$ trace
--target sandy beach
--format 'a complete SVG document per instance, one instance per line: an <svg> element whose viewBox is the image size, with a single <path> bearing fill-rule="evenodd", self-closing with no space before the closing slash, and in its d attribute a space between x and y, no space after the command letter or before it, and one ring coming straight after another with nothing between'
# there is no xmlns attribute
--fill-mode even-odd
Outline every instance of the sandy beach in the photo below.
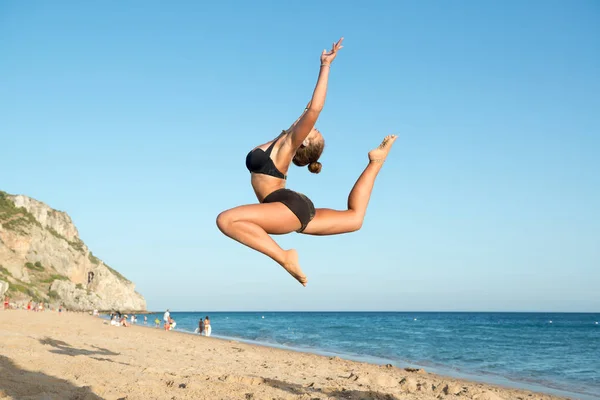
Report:
<svg viewBox="0 0 600 400"><path fill-rule="evenodd" d="M561 399L553 396L443 377L423 371L411 371L391 366L382 366L225 340L137 326L125 328L106 325L103 319L82 314L46 311L40 313L13 310L0 312L0 399L73 399L82 400L105 399L307 399L410 399L417 400L453 398L480 400L519 399Z"/></svg>

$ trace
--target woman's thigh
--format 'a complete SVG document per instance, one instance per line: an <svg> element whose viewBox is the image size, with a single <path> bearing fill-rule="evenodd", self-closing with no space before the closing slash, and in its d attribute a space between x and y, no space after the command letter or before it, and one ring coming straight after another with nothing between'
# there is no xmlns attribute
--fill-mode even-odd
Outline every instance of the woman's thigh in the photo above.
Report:
<svg viewBox="0 0 600 400"><path fill-rule="evenodd" d="M344 211L323 208L319 208L315 210L315 215L314 217L302 233L312 235L332 235L348 233L356 231L361 228L362 222L354 210L342 210Z"/></svg>
<svg viewBox="0 0 600 400"><path fill-rule="evenodd" d="M261 203L239 206L222 212L217 218L217 224L221 229L228 224L243 221L252 223L258 225L269 234L279 235L280 234L286 234L297 231L301 227L301 223L295 215L288 207L281 203Z"/></svg>

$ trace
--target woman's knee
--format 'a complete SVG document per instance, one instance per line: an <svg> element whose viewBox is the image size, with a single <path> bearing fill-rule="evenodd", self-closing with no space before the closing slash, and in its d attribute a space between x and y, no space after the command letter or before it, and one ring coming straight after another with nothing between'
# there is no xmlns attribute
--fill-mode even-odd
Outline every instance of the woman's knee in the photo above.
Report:
<svg viewBox="0 0 600 400"><path fill-rule="evenodd" d="M364 220L364 216L353 216L350 221L350 229L349 227L350 232L354 232L360 230L362 227Z"/></svg>
<svg viewBox="0 0 600 400"><path fill-rule="evenodd" d="M361 229L364 221L364 214L359 213L353 210L348 210L347 213L347 224L348 232L353 232L357 231Z"/></svg>
<svg viewBox="0 0 600 400"><path fill-rule="evenodd" d="M231 210L227 210L222 212L218 215L216 219L216 223L221 232L226 233L229 229L229 228L233 223L234 222L233 213L229 211Z"/></svg>

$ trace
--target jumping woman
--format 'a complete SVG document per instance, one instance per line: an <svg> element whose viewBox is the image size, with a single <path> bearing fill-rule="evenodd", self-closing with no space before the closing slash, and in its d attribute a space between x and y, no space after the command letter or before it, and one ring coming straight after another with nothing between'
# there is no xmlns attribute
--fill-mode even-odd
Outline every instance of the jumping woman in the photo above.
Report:
<svg viewBox="0 0 600 400"><path fill-rule="evenodd" d="M311 100L301 116L291 126L274 139L255 148L246 156L246 165L251 174L251 183L258 200L258 204L245 205L224 211L217 218L217 225L225 235L273 259L305 287L308 281L300 266L296 249L284 250L268 235L277 235L295 232L313 235L332 235L353 232L361 228L375 180L397 136L393 135L387 136L379 146L368 153L368 164L349 194L347 210L315 209L311 200L302 194L285 188L287 173L292 161L296 166L307 166L311 173L320 173L321 165L318 161L324 149L324 140L322 135L314 126L324 106L330 69L331 64L342 47L343 38L333 45L331 51L323 50L320 58L321 64L317 83Z"/></svg>

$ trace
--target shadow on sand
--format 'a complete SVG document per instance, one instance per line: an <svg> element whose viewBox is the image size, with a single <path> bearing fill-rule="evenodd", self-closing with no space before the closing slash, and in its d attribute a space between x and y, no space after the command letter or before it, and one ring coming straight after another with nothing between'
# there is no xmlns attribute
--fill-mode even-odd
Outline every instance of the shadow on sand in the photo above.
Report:
<svg viewBox="0 0 600 400"><path fill-rule="evenodd" d="M364 391L354 390L329 390L325 391L319 388L315 388L311 386L305 386L288 382L273 379L265 378L264 383L278 389L286 391L294 395L303 396L313 394L323 394L336 399L361 400L400 400L399 398L393 395L368 390Z"/></svg>
<svg viewBox="0 0 600 400"><path fill-rule="evenodd" d="M90 350L75 348L71 346L65 342L47 337L38 341L43 345L47 345L51 346L55 348L55 350L50 350L50 352L57 354L72 356L82 355L87 356L116 356L120 354L106 349L94 346L90 346L95 350Z"/></svg>
<svg viewBox="0 0 600 400"><path fill-rule="evenodd" d="M0 398L7 396L17 399L39 399L58 400L66 399L89 400L102 400L102 398L93 393L89 387L78 387L65 380L61 379L38 372L29 371L21 369L10 359L0 354Z"/></svg>

